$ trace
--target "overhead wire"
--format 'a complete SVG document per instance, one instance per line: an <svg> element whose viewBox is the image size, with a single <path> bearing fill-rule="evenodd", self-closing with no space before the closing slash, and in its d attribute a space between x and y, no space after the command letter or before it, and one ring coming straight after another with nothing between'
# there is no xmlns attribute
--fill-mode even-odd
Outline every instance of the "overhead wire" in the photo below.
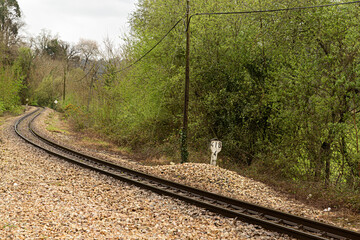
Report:
<svg viewBox="0 0 360 240"><path fill-rule="evenodd" d="M142 60L144 58L158 46L170 33L183 19L179 19L170 29L155 45L139 58L135 61L126 67L114 72L114 73L118 73L123 71L131 67Z"/></svg>
<svg viewBox="0 0 360 240"><path fill-rule="evenodd" d="M344 5L347 5L359 3L360 5L360 1L350 1L352 2L348 2L336 3L319 5L311 6L296 7L288 8L275 9L263 10L239 11L228 12L224 12L202 13L196 13L190 16L188 22L186 26L186 32L188 28L192 17L198 16L211 15L233 15L248 14L269 13L279 12L290 11L295 11L311 9L319 8L332 7ZM135 61L129 65L119 70L114 72L114 73L118 73L123 71L131 67L139 62L144 58L158 46L170 33L182 20L183 22L183 18L180 18L170 29L155 45L139 58Z"/></svg>
<svg viewBox="0 0 360 240"><path fill-rule="evenodd" d="M310 6L297 7L287 8L276 9L262 10L240 11L228 12L223 12L203 13L196 13L192 15L191 16L191 17L195 16L206 15L225 15L244 14L264 13L280 12L283 11L289 11L304 10L317 8L332 7L336 6L353 4L360 3L360 1L351 1L353 2L349 2L337 3L329 4Z"/></svg>
<svg viewBox="0 0 360 240"><path fill-rule="evenodd" d="M89 71L81 78L75 81L75 82L79 82L83 80L83 79L87 77L94 68L95 66L95 64L93 64L93 65Z"/></svg>
<svg viewBox="0 0 360 240"><path fill-rule="evenodd" d="M240 11L227 12L223 12L203 13L196 13L190 16L187 28L188 27L190 23L192 17L196 16L211 15L232 15L249 14L268 13L280 12L287 11L295 11L311 9L319 8L332 7L343 5L347 5L359 3L360 5L360 1L351 1L353 2L348 2L336 3L319 5L311 6L296 7L288 8L275 9L263 10Z"/></svg>

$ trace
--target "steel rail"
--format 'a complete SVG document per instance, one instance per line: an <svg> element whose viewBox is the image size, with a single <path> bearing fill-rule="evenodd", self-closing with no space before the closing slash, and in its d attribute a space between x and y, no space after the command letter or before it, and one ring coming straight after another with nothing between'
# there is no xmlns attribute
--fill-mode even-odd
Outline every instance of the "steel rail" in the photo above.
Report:
<svg viewBox="0 0 360 240"><path fill-rule="evenodd" d="M80 153L68 148L55 143L45 138L32 129L31 124L41 113L37 110L20 118L15 125L15 130L17 134L28 142L44 150L61 158L112 177L155 192L161 194L167 195L207 209L225 216L235 218L250 223L259 225L267 229L287 234L300 239L360 239L360 233L311 220L305 218L271 209L235 199L226 197L170 181L120 166L107 161L101 160L85 154ZM52 147L67 153L59 153L42 146L38 144L21 134L18 128L19 123L37 112L28 125L29 131L35 136L43 142ZM91 164L85 163L87 161L93 162ZM103 169L104 165L108 169Z"/></svg>

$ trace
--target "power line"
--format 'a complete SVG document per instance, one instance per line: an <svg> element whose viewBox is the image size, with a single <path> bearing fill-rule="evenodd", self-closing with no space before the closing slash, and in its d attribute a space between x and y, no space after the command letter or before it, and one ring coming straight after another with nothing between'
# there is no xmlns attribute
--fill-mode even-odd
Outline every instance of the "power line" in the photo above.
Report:
<svg viewBox="0 0 360 240"><path fill-rule="evenodd" d="M312 6L297 7L287 8L278 9L262 10L243 11L225 12L203 13L196 13L190 16L186 30L190 22L192 17L196 16L213 15L233 15L248 14L269 13L288 11L295 11L311 9L320 8L331 7L343 5L347 5L359 3L360 5L360 1L353 1L351 2L337 3L320 5ZM149 50L143 55L135 61L129 65L119 70L114 72L114 73L118 73L123 71L131 67L142 60L144 58L158 46L170 33L183 19L179 19L161 39Z"/></svg>
<svg viewBox="0 0 360 240"><path fill-rule="evenodd" d="M140 61L145 57L161 43L170 33L183 19L179 19L172 27L158 42L149 50L143 55L134 62L129 65L128 66L124 68L114 72L114 73L118 73L123 71L131 67Z"/></svg>
<svg viewBox="0 0 360 240"><path fill-rule="evenodd" d="M312 9L316 8L335 7L333 6L348 5L353 4L360 3L360 1L353 1L351 2L337 3L320 5L312 6L297 7L289 8L276 9L264 10L241 11L228 12L224 12L204 13L196 13L190 16L190 19L195 16L210 15L227 15L246 14L266 13L280 12L285 11L294 11Z"/></svg>
<svg viewBox="0 0 360 240"><path fill-rule="evenodd" d="M89 75L92 70L95 66L95 64L93 64L93 65L89 71L81 78L76 81L76 82L80 82L81 81Z"/></svg>

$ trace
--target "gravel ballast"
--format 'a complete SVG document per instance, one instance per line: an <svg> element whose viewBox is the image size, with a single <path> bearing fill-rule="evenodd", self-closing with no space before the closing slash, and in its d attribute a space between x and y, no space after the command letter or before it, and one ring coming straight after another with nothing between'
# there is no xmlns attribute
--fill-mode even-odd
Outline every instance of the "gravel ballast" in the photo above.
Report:
<svg viewBox="0 0 360 240"><path fill-rule="evenodd" d="M45 112L36 123L37 130L43 135L67 146L97 157L108 160L126 167L137 170L163 178L215 193L249 202L274 209L319 221L325 222L354 230L360 230L360 229L353 228L349 225L339 225L328 220L333 219L338 217L336 212L330 211L325 211L308 206L300 202L290 198L285 194L280 193L265 184L240 175L233 171L230 171L219 167L201 163L192 163L152 166L146 166L118 155L105 151L100 151L96 148L93 148L87 144L82 143L78 136L63 132L46 130L51 118L56 118L53 110L47 108Z"/></svg>
<svg viewBox="0 0 360 240"><path fill-rule="evenodd" d="M223 217L174 199L149 192L66 162L43 152L27 144L16 135L13 130L14 118L6 121L0 128L0 239L291 239L276 233L270 232L258 227Z"/></svg>

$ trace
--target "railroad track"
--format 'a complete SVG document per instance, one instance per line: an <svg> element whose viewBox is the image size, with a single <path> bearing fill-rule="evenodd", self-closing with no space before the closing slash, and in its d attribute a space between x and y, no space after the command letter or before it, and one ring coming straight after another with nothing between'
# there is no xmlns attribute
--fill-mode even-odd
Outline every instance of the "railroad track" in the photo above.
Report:
<svg viewBox="0 0 360 240"><path fill-rule="evenodd" d="M341 228L293 215L234 199L201 190L153 176L117 165L107 161L99 159L80 153L51 141L43 137L32 128L32 123L42 112L40 108L24 116L17 121L15 125L15 132L26 141L49 153L71 162L112 177L155 192L161 194L170 196L198 206L219 214L253 224L259 225L267 229L286 234L299 239L349 239L353 240L360 239L360 233Z"/></svg>

